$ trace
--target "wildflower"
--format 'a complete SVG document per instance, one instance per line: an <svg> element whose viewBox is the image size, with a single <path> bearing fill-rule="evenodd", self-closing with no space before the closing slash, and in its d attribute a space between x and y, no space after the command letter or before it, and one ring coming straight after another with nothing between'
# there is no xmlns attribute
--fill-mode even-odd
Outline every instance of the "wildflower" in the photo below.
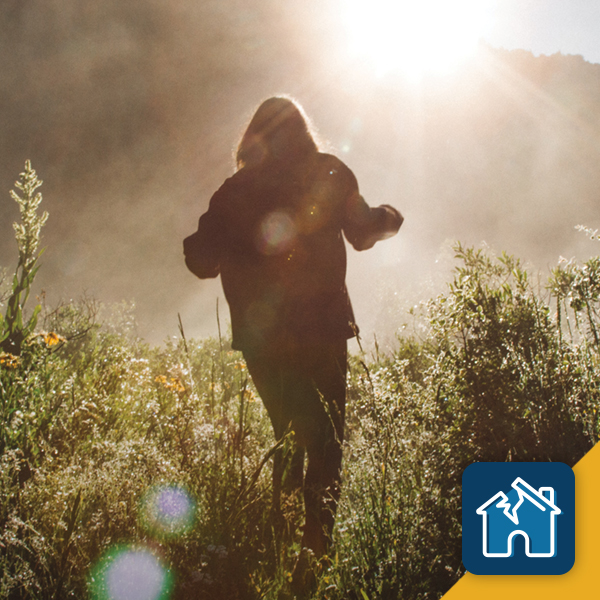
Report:
<svg viewBox="0 0 600 600"><path fill-rule="evenodd" d="M48 212L37 215L37 210L42 200L42 194L35 191L42 185L28 159L25 165L25 171L20 175L20 179L15 183L15 187L23 193L22 197L14 190L10 190L10 195L18 203L21 218L19 223L13 223L16 239L19 251L19 262L13 279L12 292L8 300L5 316L0 319L0 348L16 355L20 354L24 340L34 331L41 305L37 305L29 319L25 322L23 313L32 283L39 267L36 264L43 251L38 251L41 230L48 217Z"/></svg>
<svg viewBox="0 0 600 600"><path fill-rule="evenodd" d="M4 352L0 352L0 365L5 368L9 369L13 369L18 367L20 361L19 357L9 353Z"/></svg>
<svg viewBox="0 0 600 600"><path fill-rule="evenodd" d="M158 375L160 376L155 377L155 382L159 383L166 389L181 394L186 391L185 387L178 377L167 377L163 375Z"/></svg>
<svg viewBox="0 0 600 600"><path fill-rule="evenodd" d="M50 347L66 341L64 337L54 332L47 333L42 333L41 335L47 347Z"/></svg>

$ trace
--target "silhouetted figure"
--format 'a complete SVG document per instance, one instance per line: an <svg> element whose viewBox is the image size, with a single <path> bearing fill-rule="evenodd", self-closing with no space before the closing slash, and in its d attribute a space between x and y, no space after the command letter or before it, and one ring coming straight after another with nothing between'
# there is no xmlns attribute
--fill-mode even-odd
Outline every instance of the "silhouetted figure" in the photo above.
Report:
<svg viewBox="0 0 600 600"><path fill-rule="evenodd" d="M290 468L292 484L303 488L306 515L302 543L319 558L328 552L339 495L346 392L347 340L358 333L345 284L346 254L342 233L355 249L364 250L397 232L404 218L392 206L369 207L360 195L354 174L339 158L319 152L301 107L286 97L273 97L260 104L237 149L237 172L213 195L207 212L200 217L198 231L183 242L187 267L201 279L221 275L224 292L230 308L234 349L242 351L251 375L269 415L277 439L281 438L290 424L300 449L294 454ZM278 504L283 468L281 452L274 463L274 503ZM304 448L308 459L303 483Z"/></svg>

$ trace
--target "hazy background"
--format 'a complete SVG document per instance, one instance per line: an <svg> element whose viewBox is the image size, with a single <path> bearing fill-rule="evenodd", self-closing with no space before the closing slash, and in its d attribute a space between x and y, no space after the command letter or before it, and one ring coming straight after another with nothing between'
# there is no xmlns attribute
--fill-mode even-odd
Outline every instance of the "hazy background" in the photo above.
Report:
<svg viewBox="0 0 600 600"><path fill-rule="evenodd" d="M451 265L450 241L488 245L517 255L545 273L563 256L584 258L600 249L573 228L579 223L599 228L600 142L600 64L597 35L600 10L589 2L506 2L478 56L453 74L409 81L400 74L374 75L368 64L349 56L339 17L339 0L244 0L103 0L3 0L0 14L0 265L13 271L17 254L11 227L19 212L8 193L28 157L43 180L44 209L51 214L42 239L46 249L35 290L45 289L48 305L87 294L105 302L135 301L140 334L155 344L176 333L179 312L188 336L216 335L215 303L220 299L222 322L227 315L219 280L200 281L184 268L181 239L192 233L213 192L233 170L232 150L258 102L273 94L288 93L300 100L326 142L356 173L363 195L372 204L389 203L399 208L407 219L399 235L365 253L349 252L349 288L364 338L389 338L406 319L406 308L435 291Z"/></svg>

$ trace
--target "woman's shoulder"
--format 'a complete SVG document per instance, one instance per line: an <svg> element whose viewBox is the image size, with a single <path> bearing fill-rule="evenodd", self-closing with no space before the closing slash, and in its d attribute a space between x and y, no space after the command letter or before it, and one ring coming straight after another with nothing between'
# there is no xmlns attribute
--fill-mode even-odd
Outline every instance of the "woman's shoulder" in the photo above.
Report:
<svg viewBox="0 0 600 600"><path fill-rule="evenodd" d="M332 154L323 152L319 152L317 155L317 159L320 165L325 166L331 166L332 168L336 168L340 170L350 170L348 166L340 159L336 156Z"/></svg>
<svg viewBox="0 0 600 600"><path fill-rule="evenodd" d="M357 187L357 181L355 176L351 169L340 159L334 155L326 153L318 153L318 159L319 170L328 176L334 178L344 185L355 186Z"/></svg>
<svg viewBox="0 0 600 600"><path fill-rule="evenodd" d="M230 177L225 180L221 187L225 189L234 189L238 187L242 187L248 184L251 180L256 178L256 173L251 169L244 167L234 172Z"/></svg>
<svg viewBox="0 0 600 600"><path fill-rule="evenodd" d="M252 175L247 168L242 168L234 173L224 181L214 194L211 200L211 203L218 203L220 204L236 198L245 190L247 190L249 184L252 178Z"/></svg>

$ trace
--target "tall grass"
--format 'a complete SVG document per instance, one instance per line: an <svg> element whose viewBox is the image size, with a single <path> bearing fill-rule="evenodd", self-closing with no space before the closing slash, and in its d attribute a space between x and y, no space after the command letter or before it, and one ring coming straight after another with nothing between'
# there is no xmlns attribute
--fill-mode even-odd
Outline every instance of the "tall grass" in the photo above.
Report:
<svg viewBox="0 0 600 600"><path fill-rule="evenodd" d="M42 316L44 330L23 337L20 355L0 353L0 597L20 599L119 598L108 577L120 554L129 551L131 559L155 557L167 584L152 597L229 599L290 598L289 579L299 547L302 504L299 497L283 498L284 536L271 510L273 440L269 421L239 353L232 351L227 340L186 340L183 334L154 349L132 334L130 309L120 306L104 318L94 301L66 304ZM419 313L421 337L398 337L397 349L386 355L351 357L343 486L330 569L320 578L315 598L360 600L438 598L462 575L460 494L462 470L473 461L563 461L573 465L597 440L599 392L598 343L599 259L560 265L544 288L534 284L516 259L456 246L458 265L446 292L423 306ZM152 499L163 490L187 498L192 509L184 525L162 519ZM291 436L283 441L287 452L294 442Z"/></svg>

